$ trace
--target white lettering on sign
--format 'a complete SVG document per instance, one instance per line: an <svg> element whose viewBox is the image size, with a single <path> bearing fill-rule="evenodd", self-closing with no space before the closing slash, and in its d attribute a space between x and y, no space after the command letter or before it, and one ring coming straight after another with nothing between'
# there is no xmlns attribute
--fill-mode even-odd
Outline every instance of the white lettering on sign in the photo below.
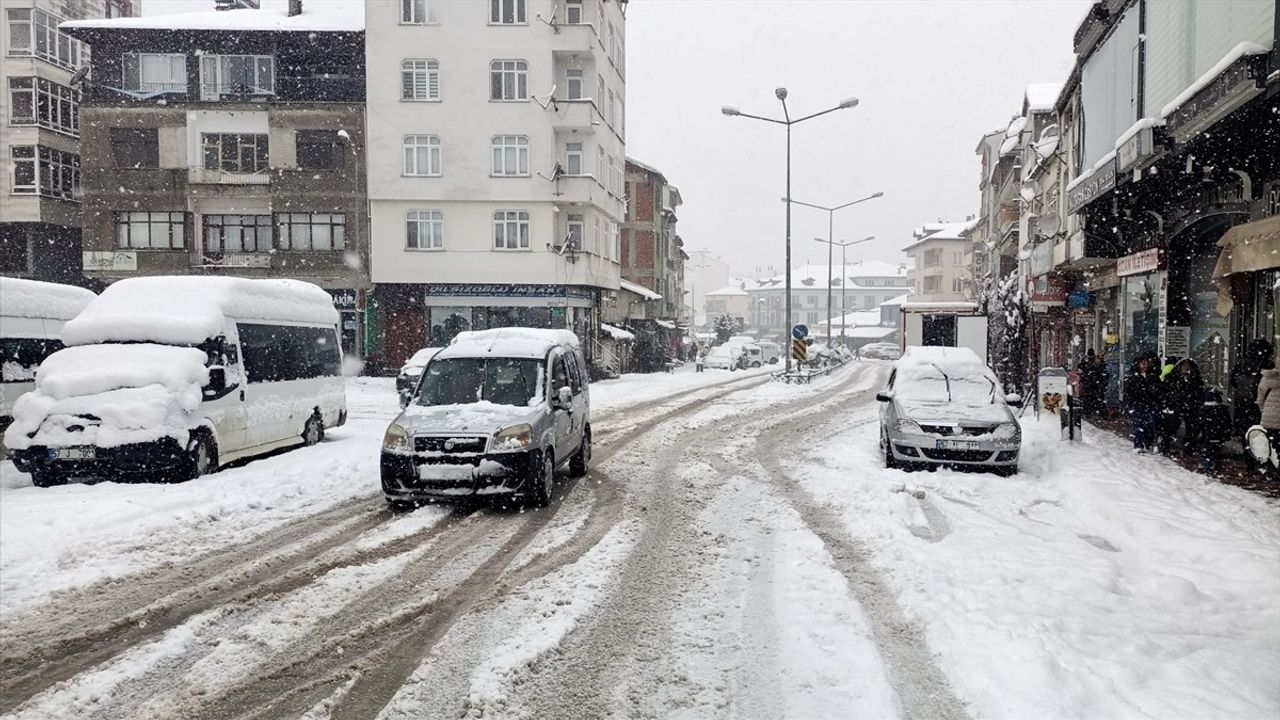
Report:
<svg viewBox="0 0 1280 720"><path fill-rule="evenodd" d="M1134 254L1123 257L1117 260L1116 271L1117 276L1121 277L1152 272L1158 270L1162 260L1160 248L1152 248Z"/></svg>

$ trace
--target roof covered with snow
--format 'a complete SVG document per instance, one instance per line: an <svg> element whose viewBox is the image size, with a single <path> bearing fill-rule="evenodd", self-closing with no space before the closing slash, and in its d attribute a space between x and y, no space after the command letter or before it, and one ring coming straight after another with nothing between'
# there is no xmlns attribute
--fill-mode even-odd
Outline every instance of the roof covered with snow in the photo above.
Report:
<svg viewBox="0 0 1280 720"><path fill-rule="evenodd" d="M65 320L71 320L90 303L96 296L92 291L75 286L0 276L0 315Z"/></svg>
<svg viewBox="0 0 1280 720"><path fill-rule="evenodd" d="M467 331L459 333L448 347L441 350L434 359L468 358L479 357L532 358L542 359L553 348L558 346L577 347L580 342L575 334L567 330L510 327L478 331Z"/></svg>
<svg viewBox="0 0 1280 720"><path fill-rule="evenodd" d="M620 280L620 287L621 289L640 296L648 300L658 300L663 297L659 294L641 285L625 280Z"/></svg>
<svg viewBox="0 0 1280 720"><path fill-rule="evenodd" d="M748 293L739 286L730 285L705 294L708 296L744 296Z"/></svg>
<svg viewBox="0 0 1280 720"><path fill-rule="evenodd" d="M79 315L64 326L62 339L68 346L108 342L149 342L174 345L196 345L222 334L228 319L268 322L288 322L335 325L339 320L331 296L316 285L298 280L192 276L129 278L115 282L94 299Z"/></svg>
<svg viewBox="0 0 1280 720"><path fill-rule="evenodd" d="M878 307L895 306L900 306L906 303L911 294L910 291L890 300L880 303Z"/></svg>
<svg viewBox="0 0 1280 720"><path fill-rule="evenodd" d="M850 328L856 327L873 326L878 326L881 320L881 314L879 310L866 310L851 312L842 317L839 316L833 317L831 323L834 328L838 328L844 325ZM825 317L819 324L819 326L826 326Z"/></svg>
<svg viewBox="0 0 1280 720"><path fill-rule="evenodd" d="M923 242L934 240L966 240L966 233L977 225L979 221L976 219L959 222L943 222L926 224L914 230L913 235L915 239L906 248L910 248Z"/></svg>
<svg viewBox="0 0 1280 720"><path fill-rule="evenodd" d="M289 17L287 0L263 0L260 9L246 8L222 11L218 10L115 18L104 18L68 21L59 26L64 29L133 29L188 30L267 31L354 32L365 30L364 0L304 0L301 14Z"/></svg>
<svg viewBox="0 0 1280 720"><path fill-rule="evenodd" d="M847 265L842 268L836 265L831 270L836 277L848 278L848 288L866 287L859 280L866 278L882 279L887 278L907 278L907 265L873 260L869 260L860 263ZM792 270L792 290L826 289L828 268L825 263L797 267ZM772 277L748 282L746 291L777 290L785 286L786 275L781 273ZM837 281L832 286L838 288L841 284Z"/></svg>
<svg viewBox="0 0 1280 720"><path fill-rule="evenodd" d="M601 323L601 329L606 335L610 336L613 340L622 341L631 341L635 340L635 335L629 331L606 323Z"/></svg>
<svg viewBox="0 0 1280 720"><path fill-rule="evenodd" d="M1051 111L1055 108L1056 102L1062 91L1064 83L1058 82L1056 83L1041 83L1029 84L1026 89L1025 97L1028 112L1044 112Z"/></svg>

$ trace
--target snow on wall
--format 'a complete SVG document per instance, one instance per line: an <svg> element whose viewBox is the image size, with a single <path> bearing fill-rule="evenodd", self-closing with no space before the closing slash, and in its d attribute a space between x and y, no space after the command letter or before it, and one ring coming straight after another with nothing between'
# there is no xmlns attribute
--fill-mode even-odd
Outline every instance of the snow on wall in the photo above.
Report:
<svg viewBox="0 0 1280 720"><path fill-rule="evenodd" d="M96 296L92 291L75 286L9 277L0 277L0 314L11 316L68 320L77 316Z"/></svg>
<svg viewBox="0 0 1280 720"><path fill-rule="evenodd" d="M221 334L228 318L337 325L338 317L331 296L317 286L307 282L283 279L255 280L241 278L184 276L127 278L112 284L79 315L64 326L62 340L69 346L108 342L138 341L174 345L195 345Z"/></svg>

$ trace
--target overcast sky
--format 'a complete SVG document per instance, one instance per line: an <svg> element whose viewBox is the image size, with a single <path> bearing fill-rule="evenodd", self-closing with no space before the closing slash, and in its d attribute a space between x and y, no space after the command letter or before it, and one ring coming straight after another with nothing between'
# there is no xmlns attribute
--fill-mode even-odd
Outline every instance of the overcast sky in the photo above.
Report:
<svg viewBox="0 0 1280 720"><path fill-rule="evenodd" d="M784 244L785 134L783 127L720 114L721 105L738 105L745 112L780 117L774 87L789 88L788 105L795 117L821 110L853 95L861 104L793 127L793 198L822 205L835 206L882 189L886 196L836 213L835 239L878 238L851 250L849 259L901 260L913 228L939 219L959 220L977 211L979 164L974 149L983 133L1003 126L1019 111L1027 83L1064 81L1072 66L1072 36L1089 0L890 0L805 0L762 2L747 0L633 0L627 13L627 154L661 170L682 192L678 231L689 249L710 249L731 263L734 273L750 277L767 266L782 269ZM826 248L812 239L827 234L827 213L796 206L793 219L793 264L826 262ZM143 14L210 9L214 0L142 0Z"/></svg>

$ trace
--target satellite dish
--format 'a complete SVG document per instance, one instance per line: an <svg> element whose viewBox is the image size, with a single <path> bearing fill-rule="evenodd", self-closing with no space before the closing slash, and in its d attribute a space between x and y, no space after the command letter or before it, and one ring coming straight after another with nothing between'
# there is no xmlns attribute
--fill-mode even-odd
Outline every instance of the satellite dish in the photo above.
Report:
<svg viewBox="0 0 1280 720"><path fill-rule="evenodd" d="M1059 216L1054 214L1040 216L1034 219L1035 231L1037 235L1048 237L1058 234L1061 228L1061 220Z"/></svg>
<svg viewBox="0 0 1280 720"><path fill-rule="evenodd" d="M76 70L71 77L69 81L70 85L74 86L84 81L90 70L90 66L86 65Z"/></svg>

